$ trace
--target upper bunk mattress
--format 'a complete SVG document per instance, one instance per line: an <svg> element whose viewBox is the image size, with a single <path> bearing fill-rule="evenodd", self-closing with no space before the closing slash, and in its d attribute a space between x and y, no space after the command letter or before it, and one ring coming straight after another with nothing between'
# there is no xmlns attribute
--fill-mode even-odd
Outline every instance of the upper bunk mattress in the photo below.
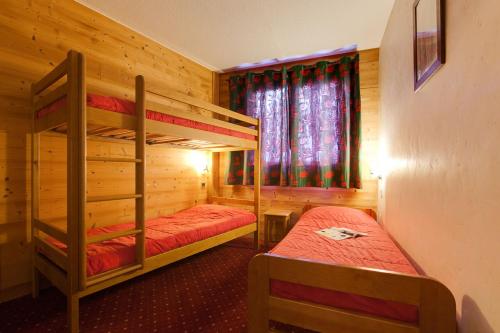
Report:
<svg viewBox="0 0 500 333"><path fill-rule="evenodd" d="M206 131L240 138L250 140L255 140L255 136L245 133L197 121L174 116L151 110L146 110L146 118L152 120ZM87 106L97 108L106 111L115 112L130 115L135 115L135 102L118 98L93 94L88 93L87 96ZM66 97L65 97L58 100L46 107L36 113L38 119L51 113L56 112L66 106Z"/></svg>
<svg viewBox="0 0 500 333"><path fill-rule="evenodd" d="M337 264L386 270L414 275L418 275L417 271L389 236L371 216L359 210L343 207L319 207L310 210L304 214L284 239L272 249L270 253L290 258L314 261L329 264ZM271 293L276 296L288 299L308 302L357 311L364 313L412 323L418 323L418 311L417 307L410 305L313 287L274 280L271 283ZM316 231L331 227L343 227L366 233L369 236L347 239L338 241L319 235Z"/></svg>
<svg viewBox="0 0 500 333"><path fill-rule="evenodd" d="M146 237L146 257L150 257L199 241L254 223L256 219L254 213L241 209L219 205L203 204L176 213L170 216L159 217L145 221ZM135 256L135 236L126 236L110 240L87 245L87 277L133 263ZM135 223L127 223L91 229L87 232L88 236L92 236L124 230L134 229ZM49 240L59 248L65 250L67 246L55 240Z"/></svg>

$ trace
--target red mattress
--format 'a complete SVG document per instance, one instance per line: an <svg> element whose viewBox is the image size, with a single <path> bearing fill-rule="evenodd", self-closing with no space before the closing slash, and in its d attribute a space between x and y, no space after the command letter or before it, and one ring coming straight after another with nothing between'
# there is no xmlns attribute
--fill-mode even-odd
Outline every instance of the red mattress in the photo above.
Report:
<svg viewBox="0 0 500 333"><path fill-rule="evenodd" d="M146 221L146 256L149 257L205 239L256 222L255 214L242 209L218 205L203 204L178 212L173 215L153 219ZM99 243L89 244L87 248L87 275L90 276L133 263L135 256L135 236L127 236ZM120 230L134 229L134 223L128 223L93 229L88 230L88 237ZM66 249L65 245L55 240L49 240L56 246L64 250Z"/></svg>
<svg viewBox="0 0 500 333"><path fill-rule="evenodd" d="M187 119L166 114L150 110L146 110L146 118L152 120L173 124L196 129L251 140L255 140L255 136L245 133L221 127ZM131 115L135 115L135 103L131 101L112 97L93 94L87 94L87 106L98 108L103 110ZM42 109L37 112L37 118L40 118L46 115L57 111L66 105L66 96L56 101L50 105Z"/></svg>
<svg viewBox="0 0 500 333"><path fill-rule="evenodd" d="M387 234L372 217L359 210L342 207L319 207L310 210L304 214L289 233L270 253L291 258L309 260L330 264L338 264L387 270L403 273L418 275L416 270ZM364 313L412 323L418 323L418 310L415 306L356 295L274 280L271 283L271 293L276 296L288 299L303 301L362 312ZM328 227L345 227L358 231L368 233L368 236L336 241L320 235L314 232Z"/></svg>

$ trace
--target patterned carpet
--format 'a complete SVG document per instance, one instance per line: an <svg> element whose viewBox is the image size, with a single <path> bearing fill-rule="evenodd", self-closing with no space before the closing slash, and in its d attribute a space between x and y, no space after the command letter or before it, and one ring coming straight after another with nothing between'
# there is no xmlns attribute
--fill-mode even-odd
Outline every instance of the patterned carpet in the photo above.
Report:
<svg viewBox="0 0 500 333"><path fill-rule="evenodd" d="M80 327L82 332L205 332L246 332L246 312L247 268L249 261L257 252L253 249L235 243L215 248L121 284L84 298L80 302ZM65 297L52 287L41 292L37 301L28 296L5 303L0 304L0 332L64 332L66 316L65 309Z"/></svg>

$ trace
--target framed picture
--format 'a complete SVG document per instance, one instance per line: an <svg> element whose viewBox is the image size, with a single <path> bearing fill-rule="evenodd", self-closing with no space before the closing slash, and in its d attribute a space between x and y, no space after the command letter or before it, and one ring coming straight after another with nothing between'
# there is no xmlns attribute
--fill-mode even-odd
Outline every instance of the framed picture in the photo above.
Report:
<svg viewBox="0 0 500 333"><path fill-rule="evenodd" d="M417 90L445 63L445 0L416 0L413 7L414 25L414 34L413 38L414 46L414 89Z"/></svg>

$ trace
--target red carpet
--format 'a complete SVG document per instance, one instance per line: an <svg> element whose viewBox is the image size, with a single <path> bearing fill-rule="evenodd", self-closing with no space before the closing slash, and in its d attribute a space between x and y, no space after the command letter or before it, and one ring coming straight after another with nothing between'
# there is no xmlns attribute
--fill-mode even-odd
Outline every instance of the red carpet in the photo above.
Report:
<svg viewBox="0 0 500 333"><path fill-rule="evenodd" d="M246 332L247 265L257 251L241 246L221 246L202 253L87 297L80 300L80 327L82 332L233 332ZM65 297L53 288L41 292L37 301L28 296L5 303L0 304L0 332L64 332L66 316L65 307Z"/></svg>

